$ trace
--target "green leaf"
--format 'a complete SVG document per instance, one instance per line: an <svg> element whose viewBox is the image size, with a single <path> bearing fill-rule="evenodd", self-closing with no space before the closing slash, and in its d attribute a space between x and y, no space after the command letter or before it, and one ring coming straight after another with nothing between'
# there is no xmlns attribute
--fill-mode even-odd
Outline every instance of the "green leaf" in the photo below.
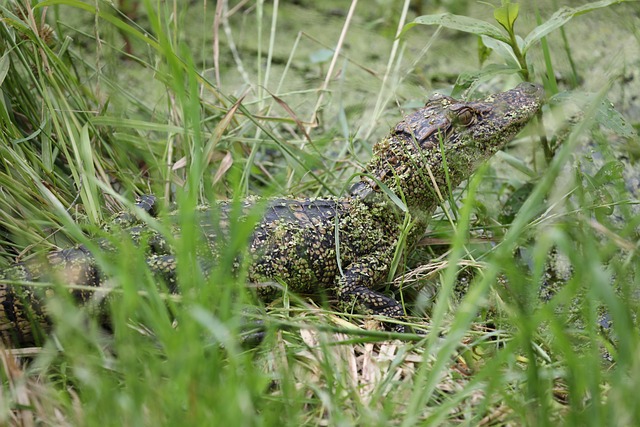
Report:
<svg viewBox="0 0 640 427"><path fill-rule="evenodd" d="M506 3L501 7L494 9L494 17L499 24L505 28L512 35L514 31L514 24L518 16L519 8L519 4L513 3Z"/></svg>
<svg viewBox="0 0 640 427"><path fill-rule="evenodd" d="M595 113L594 120L597 124L608 129L622 137L629 138L636 138L637 134L634 128L625 118L625 117L616 110L611 102L604 99L597 108ZM549 104L553 105L570 103L580 107L594 101L595 94L582 92L562 92L555 95L549 99Z"/></svg>
<svg viewBox="0 0 640 427"><path fill-rule="evenodd" d="M634 138L638 136L634 128L621 113L617 111L612 103L605 101L601 105L597 112L596 121L603 126L609 129L618 135L627 138Z"/></svg>
<svg viewBox="0 0 640 427"><path fill-rule="evenodd" d="M11 142L16 144L21 143L32 140L33 139L39 136L47 124L47 119L45 118L37 129L35 129L32 133L25 137L21 138L15 138L17 139L10 138ZM43 159L44 161L44 157L43 155ZM50 170L52 169L47 169Z"/></svg>
<svg viewBox="0 0 640 427"><path fill-rule="evenodd" d="M148 121L132 119L127 119L119 117L105 116L98 116L91 119L91 123L96 126L108 126L120 129L135 129L141 131L149 131L169 133L183 133L190 134L190 131L183 126L178 126L169 124L149 122Z"/></svg>
<svg viewBox="0 0 640 427"><path fill-rule="evenodd" d="M84 204L86 210L93 223L99 223L101 216L99 207L100 203L96 200L97 190L95 180L96 175L94 154L87 124L85 124L81 130L78 149L81 160L82 170L81 178L82 180L82 187L81 191Z"/></svg>
<svg viewBox="0 0 640 427"><path fill-rule="evenodd" d="M397 39L401 39L407 31L417 25L415 22L410 22L412 23L405 24L401 31L397 37Z"/></svg>
<svg viewBox="0 0 640 427"><path fill-rule="evenodd" d="M516 66L496 64L490 64L479 71L470 73L464 73L460 74L455 84L452 94L453 97L461 96L464 91L474 92L479 84L499 75L509 75L518 73L520 69Z"/></svg>
<svg viewBox="0 0 640 427"><path fill-rule="evenodd" d="M561 27L574 17L598 9L623 2L625 0L603 0L601 1L593 2L577 8L565 7L560 8L549 20L533 29L527 36L524 41L523 54L535 43L551 32Z"/></svg>
<svg viewBox="0 0 640 427"><path fill-rule="evenodd" d="M0 59L0 86L3 83L9 70L10 65L10 61L9 52L6 52Z"/></svg>
<svg viewBox="0 0 640 427"><path fill-rule="evenodd" d="M611 161L604 164L594 176L590 176L586 174L583 175L588 184L588 191L596 218L600 221L604 221L606 217L614 213L614 204L616 199L607 185L615 181L621 182L624 178L624 163L617 161Z"/></svg>
<svg viewBox="0 0 640 427"><path fill-rule="evenodd" d="M464 16L447 13L442 14L428 15L417 17L412 23L426 25L440 25L444 27L481 36L484 35L494 39L509 43L509 38L504 35L499 28L484 21Z"/></svg>
<svg viewBox="0 0 640 427"><path fill-rule="evenodd" d="M624 179L624 164L618 160L605 163L595 175L593 179L596 184L596 188L600 188L610 183L615 180L620 181Z"/></svg>
<svg viewBox="0 0 640 427"><path fill-rule="evenodd" d="M517 57L516 57L510 44L484 36L480 37L485 45L506 61L507 64L515 66L519 68Z"/></svg>
<svg viewBox="0 0 640 427"><path fill-rule="evenodd" d="M491 48L484 43L483 42L483 38L479 36L478 41L478 51L479 61L481 65L490 57L492 50Z"/></svg>
<svg viewBox="0 0 640 427"><path fill-rule="evenodd" d="M390 188L380 181L374 178L376 182L384 194L403 212L408 212L408 209L406 205Z"/></svg>

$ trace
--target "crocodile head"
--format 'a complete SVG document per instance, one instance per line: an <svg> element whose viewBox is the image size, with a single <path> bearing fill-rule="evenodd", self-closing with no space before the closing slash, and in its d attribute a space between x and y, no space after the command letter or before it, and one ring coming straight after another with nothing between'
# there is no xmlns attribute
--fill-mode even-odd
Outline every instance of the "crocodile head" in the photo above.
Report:
<svg viewBox="0 0 640 427"><path fill-rule="evenodd" d="M409 115L393 129L389 135L374 146L374 155L366 170L376 179L366 177L352 187L351 194L357 197L364 197L379 190L377 182L381 182L397 194L402 194L410 209L417 208L427 212L432 211L438 204L434 183L443 193L450 184L453 188L470 176L481 163L503 147L508 142L531 120L541 107L544 97L543 87L529 83L523 83L511 90L493 95L479 101L463 102L447 96L436 95L421 109Z"/></svg>

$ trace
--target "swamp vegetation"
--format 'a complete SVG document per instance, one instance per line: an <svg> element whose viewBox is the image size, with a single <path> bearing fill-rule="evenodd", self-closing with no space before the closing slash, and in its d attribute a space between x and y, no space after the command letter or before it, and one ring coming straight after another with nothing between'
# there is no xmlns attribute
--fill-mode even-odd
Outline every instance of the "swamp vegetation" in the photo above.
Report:
<svg viewBox="0 0 640 427"><path fill-rule="evenodd" d="M30 425L640 425L637 390L640 384L640 341L638 336L640 139L640 3L632 1L493 3L465 1L354 0L308 1L0 0L0 265L5 266L80 243L90 247L97 237L107 238L119 249L117 258L97 257L114 288L105 299L79 307L57 284L46 306L55 328L33 348L0 348L0 424ZM460 188L445 189L448 199L435 215L418 251L399 263L385 290L402 302L426 335L386 333L371 316L338 312L330 299L285 293L269 303L258 303L245 285L246 269L233 270L234 261L244 252L252 221L234 221L226 251L206 278L198 265L199 238L192 214L197 204L254 197L342 195L370 157L373 143L436 91L471 100L513 87L523 80L544 84L548 99L542 115L518 138ZM176 208L183 233L174 239L181 296L169 295L144 267L144 255L138 247L108 231L110 219L122 210L134 212L135 195L155 194L161 201L158 218L144 218L160 230L169 230L165 214ZM248 348L242 341L257 320L267 332L260 345ZM111 328L101 328L103 313L95 307L107 307Z"/></svg>

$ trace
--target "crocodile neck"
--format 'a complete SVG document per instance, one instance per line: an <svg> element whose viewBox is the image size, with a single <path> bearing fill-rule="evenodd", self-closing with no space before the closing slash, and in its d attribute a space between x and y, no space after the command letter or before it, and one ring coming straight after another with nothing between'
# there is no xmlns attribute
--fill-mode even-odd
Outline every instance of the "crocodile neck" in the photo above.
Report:
<svg viewBox="0 0 640 427"><path fill-rule="evenodd" d="M383 192L378 191L374 186L366 182L360 181L352 186L349 195L349 199L353 199L360 200L368 206L375 213L374 218L388 230L388 234L394 234L399 235L405 226L410 227L406 240L407 247L413 248L425 233L427 229L430 219L438 205L437 199L432 198L432 202L419 206L412 204L405 205L407 209L398 206L398 201L391 200L389 196Z"/></svg>

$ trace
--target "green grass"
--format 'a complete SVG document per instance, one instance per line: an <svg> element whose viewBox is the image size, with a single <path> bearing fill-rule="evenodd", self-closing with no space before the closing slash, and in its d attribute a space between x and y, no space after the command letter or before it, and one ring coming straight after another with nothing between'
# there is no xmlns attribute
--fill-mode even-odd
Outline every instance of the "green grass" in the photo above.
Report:
<svg viewBox="0 0 640 427"><path fill-rule="evenodd" d="M249 2L239 10L221 5L218 22L214 2L142 2L126 16L104 2L44 1L30 12L9 1L0 2L0 100L0 229L3 265L103 236L119 248L116 255L97 256L115 289L81 308L62 296L50 300L48 309L55 326L53 335L35 349L1 350L0 424L107 425L440 425L635 425L640 419L636 395L640 373L636 319L638 307L637 198L626 191L612 148L619 139L636 151L639 141L629 123L604 102L616 80L583 83L600 91L589 96L579 90L559 95L554 62L571 62L570 81L579 82L571 38L537 39L510 59L507 49L521 27L557 29L549 11L520 10L512 38L502 31L502 52L491 37L482 40L496 51L480 69L474 61L463 70L426 74L421 65L446 37L443 29L413 28L394 38L411 19L410 2L379 2L350 16L346 5L339 22L348 30L347 43L336 49L339 29L291 35L286 28L302 12L289 4ZM333 312L331 301L286 293L269 304L256 303L245 285L246 271L231 269L260 213L258 208L247 222L234 222L217 266L205 277L197 260L203 244L194 222L194 206L220 199L241 200L245 195L339 195L369 157L372 143L434 88L500 90L523 78L544 83L551 101L542 116L547 142L532 128L452 195L454 202L437 214L427 239L441 244L421 247L394 283L403 287L402 297L416 314L425 310L428 335L402 337L375 330L369 317ZM143 268L144 253L121 236L100 229L116 211L131 209L135 193L160 195L163 211L151 226L171 235L166 215L175 201L182 233L174 239L181 296L172 295ZM265 322L268 336L257 348L242 346L242 336L253 319ZM573 266L571 277L561 284L548 274L545 263L554 255ZM582 170L571 159L588 140L602 154L579 157ZM486 35L492 31L461 19L462 31ZM387 41L388 51L371 52L372 38ZM109 313L112 332L99 327L101 309ZM458 38L460 49L476 49L475 38ZM540 286L554 287L550 299L539 299ZM614 321L609 329L599 326L604 312ZM634 20L621 12L615 16L632 27ZM572 118L567 112L572 102L582 114ZM604 14L630 4L591 12ZM605 159L591 166L591 156Z"/></svg>

